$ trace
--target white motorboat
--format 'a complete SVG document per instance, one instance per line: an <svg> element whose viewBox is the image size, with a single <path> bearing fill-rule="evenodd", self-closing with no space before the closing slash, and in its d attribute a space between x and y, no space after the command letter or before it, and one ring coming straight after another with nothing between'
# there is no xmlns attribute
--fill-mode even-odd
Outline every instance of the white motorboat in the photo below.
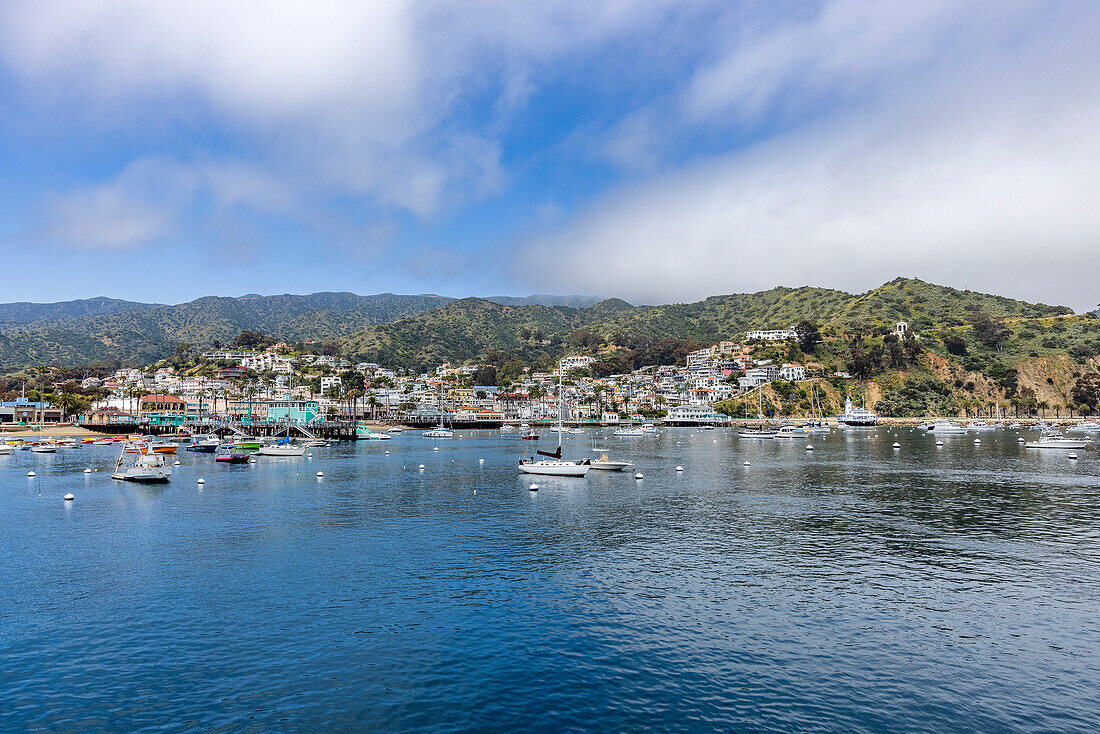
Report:
<svg viewBox="0 0 1100 734"><path fill-rule="evenodd" d="M981 420L976 420L969 423L968 430L976 432L986 432L995 431L1000 428L999 424L991 424Z"/></svg>
<svg viewBox="0 0 1100 734"><path fill-rule="evenodd" d="M58 446L57 444L50 442L45 442L43 443L37 443L30 446L30 451L36 453L56 453Z"/></svg>
<svg viewBox="0 0 1100 734"><path fill-rule="evenodd" d="M1090 419L1082 421L1067 429L1067 432L1100 432L1100 421Z"/></svg>
<svg viewBox="0 0 1100 734"><path fill-rule="evenodd" d="M502 424L499 430L503 433L504 432L511 432L515 430L515 428L509 424Z"/></svg>
<svg viewBox="0 0 1100 734"><path fill-rule="evenodd" d="M846 398L844 414L837 416L837 422L843 425L850 426L873 426L877 424L877 415L863 407L853 406L850 396Z"/></svg>
<svg viewBox="0 0 1100 734"><path fill-rule="evenodd" d="M262 456L285 457L300 457L304 455L305 450L304 446L297 445L286 443L277 443L273 444L264 444L255 452Z"/></svg>
<svg viewBox="0 0 1100 734"><path fill-rule="evenodd" d="M619 461L610 459L606 449L593 449L594 452L600 453L600 458L591 461L590 465L592 469L604 471L622 471L633 466L633 463L628 461Z"/></svg>
<svg viewBox="0 0 1100 734"><path fill-rule="evenodd" d="M320 439L315 440L311 440L304 443L302 445L307 448L315 448L324 447L328 446L328 441Z"/></svg>
<svg viewBox="0 0 1100 734"><path fill-rule="evenodd" d="M441 424L431 429L427 430L422 433L422 437L435 438L453 438L454 432Z"/></svg>
<svg viewBox="0 0 1100 734"><path fill-rule="evenodd" d="M536 454L548 458L544 459L529 459L525 456L519 460L519 469L521 473L553 476L582 478L586 476L591 467L591 461L587 459L579 461L571 461L562 459L562 387L561 376L562 370L560 364L558 370L559 378L558 405L559 412L557 429L558 437L558 445L556 451L552 452L536 450Z"/></svg>
<svg viewBox="0 0 1100 734"><path fill-rule="evenodd" d="M387 429L387 433L393 434L397 433L401 433L405 430L400 426L392 426Z"/></svg>
<svg viewBox="0 0 1100 734"><path fill-rule="evenodd" d="M1080 439L1066 437L1059 431L1050 428L1044 427L1041 432L1039 441L1026 442L1025 447L1031 449L1084 449L1092 444L1092 439L1088 437Z"/></svg>
<svg viewBox="0 0 1100 734"><path fill-rule="evenodd" d="M810 434L800 426L784 425L776 432L774 437L779 439L790 438L805 438Z"/></svg>
<svg viewBox="0 0 1100 734"><path fill-rule="evenodd" d="M15 449L9 445L0 443L0 455L6 455L14 453Z"/></svg>
<svg viewBox="0 0 1100 734"><path fill-rule="evenodd" d="M614 436L619 437L641 437L645 435L641 429L631 426L622 426L614 431Z"/></svg>
<svg viewBox="0 0 1100 734"><path fill-rule="evenodd" d="M758 428L745 428L738 431L739 438L748 439L776 439L778 431L760 427Z"/></svg>
<svg viewBox="0 0 1100 734"><path fill-rule="evenodd" d="M110 478L117 480L150 483L166 482L170 479L172 468L164 455L152 452L138 454L133 465L122 467L123 459L127 453L124 449Z"/></svg>
<svg viewBox="0 0 1100 734"><path fill-rule="evenodd" d="M967 428L951 421L937 421L929 430L930 433L941 435L959 435L967 433Z"/></svg>
<svg viewBox="0 0 1100 734"><path fill-rule="evenodd" d="M574 435L583 434L585 433L584 429L579 427L559 427L553 430L559 433Z"/></svg>

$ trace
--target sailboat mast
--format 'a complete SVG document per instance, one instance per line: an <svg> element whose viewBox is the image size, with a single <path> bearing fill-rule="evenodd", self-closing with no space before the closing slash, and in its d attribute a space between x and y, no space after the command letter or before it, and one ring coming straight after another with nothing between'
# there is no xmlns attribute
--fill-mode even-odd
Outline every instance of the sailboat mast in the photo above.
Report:
<svg viewBox="0 0 1100 734"><path fill-rule="evenodd" d="M562 444L563 414L563 394L562 371L562 362L559 360L559 391L558 395L559 409L558 432L558 439L559 455Z"/></svg>

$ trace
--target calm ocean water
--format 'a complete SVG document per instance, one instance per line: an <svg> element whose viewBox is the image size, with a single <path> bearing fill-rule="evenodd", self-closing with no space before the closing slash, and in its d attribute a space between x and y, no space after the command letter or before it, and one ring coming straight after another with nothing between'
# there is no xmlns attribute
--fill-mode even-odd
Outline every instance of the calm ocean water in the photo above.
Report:
<svg viewBox="0 0 1100 734"><path fill-rule="evenodd" d="M117 451L103 446L0 458L0 731L50 731L597 730L904 732L1097 731L1100 723L1100 460L1095 452L1026 452L1011 434L947 437L881 429L836 431L807 452L802 441L749 443L726 431L667 430L658 438L600 440L635 461L644 476L592 474L587 480L541 478L535 494L513 466L529 442L487 431L434 442L416 435L315 449L312 459L261 459L254 466L215 466L209 456L181 452L171 485L158 488L113 483L107 476ZM577 454L589 454L592 437L568 439Z"/></svg>

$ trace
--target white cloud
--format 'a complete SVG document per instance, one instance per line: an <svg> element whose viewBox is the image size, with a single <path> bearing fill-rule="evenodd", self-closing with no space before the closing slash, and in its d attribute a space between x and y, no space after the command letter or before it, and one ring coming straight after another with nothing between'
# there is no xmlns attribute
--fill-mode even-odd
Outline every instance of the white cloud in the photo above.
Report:
<svg viewBox="0 0 1100 734"><path fill-rule="evenodd" d="M889 71L890 83L870 100L771 140L612 193L555 236L527 244L518 275L538 273L531 287L618 294L639 301L664 301L787 285L813 284L863 290L902 274L950 284L1083 307L1094 302L1100 222L1095 215L1096 192L1100 191L1100 55L1093 40L1099 14L1087 6L1051 13L1026 34L1017 33L1027 17L1002 13L995 34L980 11L950 32L969 52L941 43L933 61L901 77ZM785 53L768 56L781 72L727 89L723 105L776 96L777 82L806 60L805 44L782 42ZM804 70L817 84L846 83L854 72L850 60L829 67ZM894 44L856 41L870 75ZM928 40L906 38L908 48L936 46ZM944 38L942 24L929 23L931 37ZM958 57L966 64L941 64L942 59Z"/></svg>
<svg viewBox="0 0 1100 734"><path fill-rule="evenodd" d="M300 194L357 196L390 211L403 209L424 218L499 190L504 180L498 142L487 132L448 119L452 108L465 95L498 97L497 113L505 119L532 94L531 66L592 43L653 25L675 3L665 0L639 2L519 4L502 0L481 3L398 0L320 0L310 3L266 0L182 0L166 3L133 0L14 0L0 7L0 59L24 81L28 94L40 93L62 101L66 117L113 118L114 124L169 124L198 110L210 110L257 150L250 165ZM178 158L176 167L204 169L207 162ZM216 184L199 169L194 175Z"/></svg>

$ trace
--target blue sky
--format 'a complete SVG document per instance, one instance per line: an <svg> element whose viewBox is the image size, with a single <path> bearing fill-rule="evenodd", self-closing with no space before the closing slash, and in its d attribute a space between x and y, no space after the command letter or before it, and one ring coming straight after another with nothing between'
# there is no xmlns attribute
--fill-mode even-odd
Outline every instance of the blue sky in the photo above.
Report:
<svg viewBox="0 0 1100 734"><path fill-rule="evenodd" d="M849 0L809 2L423 2L178 2L10 0L0 7L0 250L8 274L4 300L60 300L97 295L175 303L202 295L330 291L469 294L588 293L646 302L693 300L714 294L808 284L862 291L899 275L1083 308L1097 303L1100 173L1100 6L1090 2L960 0L902 3Z"/></svg>

